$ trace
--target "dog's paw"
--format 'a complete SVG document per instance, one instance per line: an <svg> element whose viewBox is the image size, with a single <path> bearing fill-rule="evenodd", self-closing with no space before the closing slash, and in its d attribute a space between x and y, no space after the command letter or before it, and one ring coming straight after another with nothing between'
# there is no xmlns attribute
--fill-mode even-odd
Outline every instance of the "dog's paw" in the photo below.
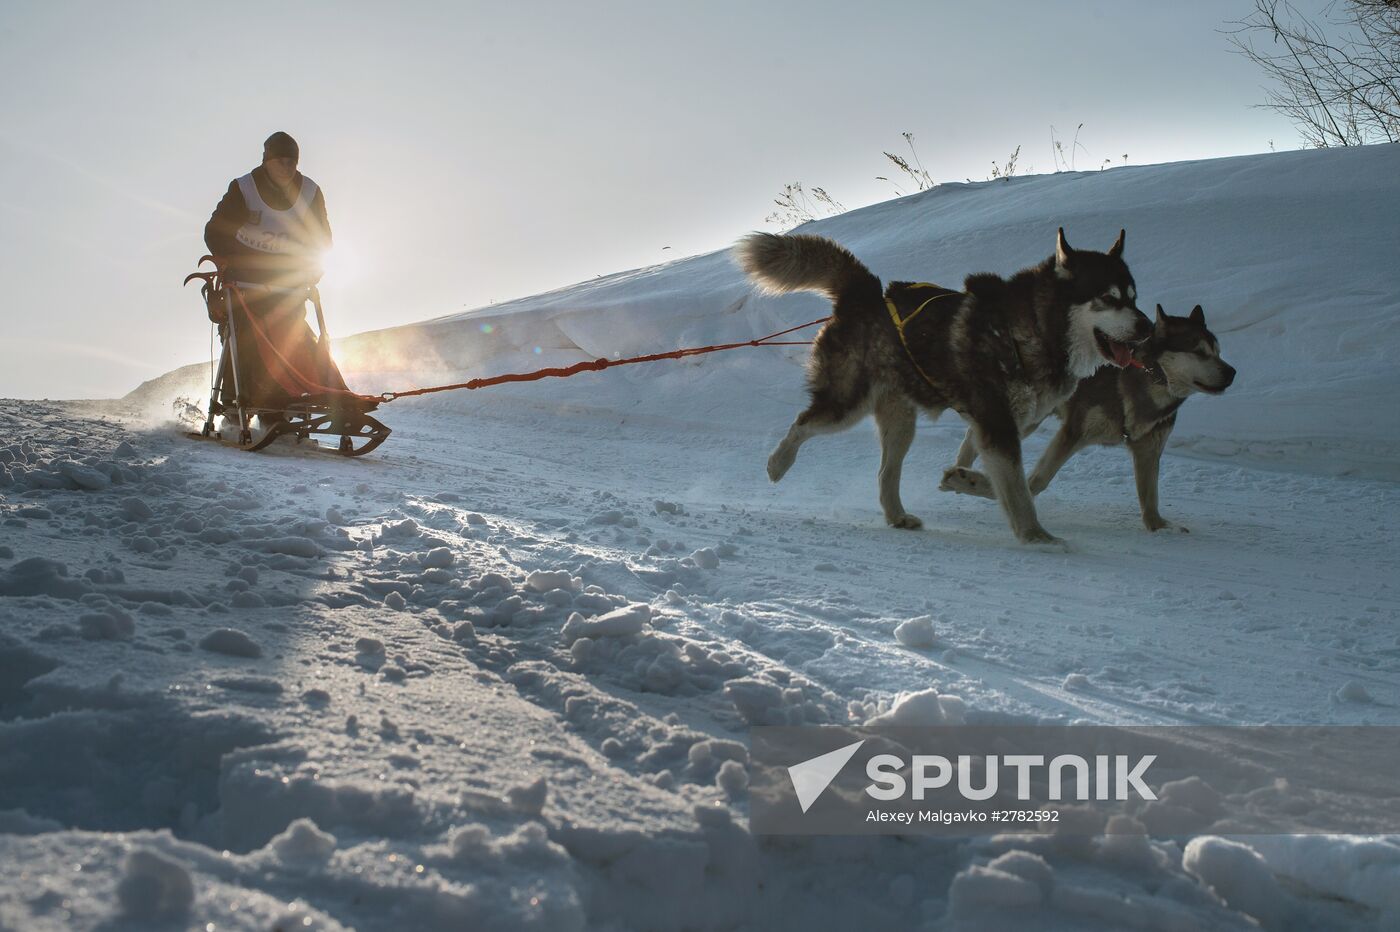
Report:
<svg viewBox="0 0 1400 932"><path fill-rule="evenodd" d="M1144 524L1149 531L1152 532L1163 530L1175 531L1181 533L1190 533L1189 528L1177 524L1163 518L1160 515L1144 516Z"/></svg>
<svg viewBox="0 0 1400 932"><path fill-rule="evenodd" d="M972 469L960 467L952 467L945 471L939 486L940 490L992 499L996 497L989 481L985 475Z"/></svg>
<svg viewBox="0 0 1400 932"><path fill-rule="evenodd" d="M1063 552L1070 552L1071 548L1068 542L1051 534L1043 528L1038 526L1027 531L1019 538L1021 543L1048 550Z"/></svg>
<svg viewBox="0 0 1400 932"><path fill-rule="evenodd" d="M923 528L923 523L921 519L911 514L906 513L894 519L887 519L887 523L893 528L915 530Z"/></svg>
<svg viewBox="0 0 1400 932"><path fill-rule="evenodd" d="M771 482L776 483L780 481L795 461L796 453L780 445L770 456L767 462L767 474Z"/></svg>

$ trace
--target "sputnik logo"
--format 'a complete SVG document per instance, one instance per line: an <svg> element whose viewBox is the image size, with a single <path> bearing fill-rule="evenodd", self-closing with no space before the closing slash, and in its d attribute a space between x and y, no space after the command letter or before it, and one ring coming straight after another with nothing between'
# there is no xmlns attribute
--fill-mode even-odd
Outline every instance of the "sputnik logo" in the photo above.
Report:
<svg viewBox="0 0 1400 932"><path fill-rule="evenodd" d="M807 812L866 740L862 739L849 745L789 767L788 772L803 813Z"/></svg>

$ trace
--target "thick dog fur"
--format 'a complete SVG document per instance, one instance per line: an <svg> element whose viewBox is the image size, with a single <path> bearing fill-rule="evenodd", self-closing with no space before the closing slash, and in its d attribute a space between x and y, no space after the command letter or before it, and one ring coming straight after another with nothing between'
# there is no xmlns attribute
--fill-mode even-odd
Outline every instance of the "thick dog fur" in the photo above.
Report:
<svg viewBox="0 0 1400 932"><path fill-rule="evenodd" d="M1161 456L1175 424L1179 407L1192 393L1222 394L1232 383L1237 371L1221 359L1218 339L1207 328L1200 304L1186 317L1171 317L1157 304L1153 335L1133 353L1143 368L1106 369L1083 381L1071 398L1055 411L1062 424L1033 470L1028 483L1032 495L1039 495L1074 454L1087 445L1126 445L1131 454L1142 519L1149 532L1165 529L1189 530L1164 519L1158 510L1158 482ZM946 471L940 489L991 498L996 496L987 477L968 468L977 455L969 432L955 466Z"/></svg>
<svg viewBox="0 0 1400 932"><path fill-rule="evenodd" d="M989 274L972 275L961 293L933 285L895 282L882 292L880 280L850 252L829 239L807 235L752 234L735 246L735 259L751 280L771 293L818 291L834 303L833 317L817 335L808 366L809 403L768 458L768 475L776 483L791 467L802 444L815 435L843 430L873 412L880 435L879 498L888 524L901 528L919 528L923 522L903 509L899 488L903 460L913 439L918 408L934 418L950 407L970 424L992 486L1016 537L1023 542L1058 542L1039 523L1022 467L1020 439L1025 428L1042 420L1072 394L1079 381L1109 362L1127 363L1131 345L1148 337L1153 326L1135 306L1136 286L1122 257L1123 234L1106 253L1072 250L1060 230L1054 256L1007 279ZM887 298L906 321L903 341L886 305Z"/></svg>

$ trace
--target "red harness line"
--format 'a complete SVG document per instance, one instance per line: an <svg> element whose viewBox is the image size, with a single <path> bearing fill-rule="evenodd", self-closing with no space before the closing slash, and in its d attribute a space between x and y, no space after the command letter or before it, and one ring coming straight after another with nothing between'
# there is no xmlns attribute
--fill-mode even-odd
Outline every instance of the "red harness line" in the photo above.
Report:
<svg viewBox="0 0 1400 932"><path fill-rule="evenodd" d="M307 387L328 394L341 395L364 401L386 403L402 398L462 389L471 390L512 382L525 382L557 377L563 378L587 371L600 371L611 367L687 357L747 347L810 345L810 341L780 341L775 338L830 321L830 316L811 321L752 340L677 349L672 351L615 359L601 358L581 362L565 367L553 367L525 372L504 374L462 382L393 392L387 391L377 395L366 395L331 386L321 385L318 380L309 377L281 352L249 309L241 290L230 281L227 286L231 288L252 328L255 339L265 352L264 359L274 359L281 365L269 366L270 374L285 391L294 396L303 394ZM321 351L328 352L328 347L318 347Z"/></svg>
<svg viewBox="0 0 1400 932"><path fill-rule="evenodd" d="M600 358L577 363L567 367L546 368L522 373L511 373L450 384L395 392L385 392L378 398L385 403L400 398L460 389L472 390L510 382L523 382L555 377L566 377L587 371L599 371L611 367L670 359L675 359L744 347L810 345L810 341L777 341L775 338L828 321L831 317L824 317L753 340L706 346L684 348L671 351L617 359Z"/></svg>

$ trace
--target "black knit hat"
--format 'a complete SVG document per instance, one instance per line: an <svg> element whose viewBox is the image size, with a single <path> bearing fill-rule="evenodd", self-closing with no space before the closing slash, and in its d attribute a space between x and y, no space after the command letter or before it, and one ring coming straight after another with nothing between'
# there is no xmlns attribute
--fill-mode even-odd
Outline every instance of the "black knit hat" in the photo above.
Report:
<svg viewBox="0 0 1400 932"><path fill-rule="evenodd" d="M295 139L285 132L279 131L274 133L265 140L263 151L263 161L274 158L290 158L295 160L299 158L299 148Z"/></svg>

